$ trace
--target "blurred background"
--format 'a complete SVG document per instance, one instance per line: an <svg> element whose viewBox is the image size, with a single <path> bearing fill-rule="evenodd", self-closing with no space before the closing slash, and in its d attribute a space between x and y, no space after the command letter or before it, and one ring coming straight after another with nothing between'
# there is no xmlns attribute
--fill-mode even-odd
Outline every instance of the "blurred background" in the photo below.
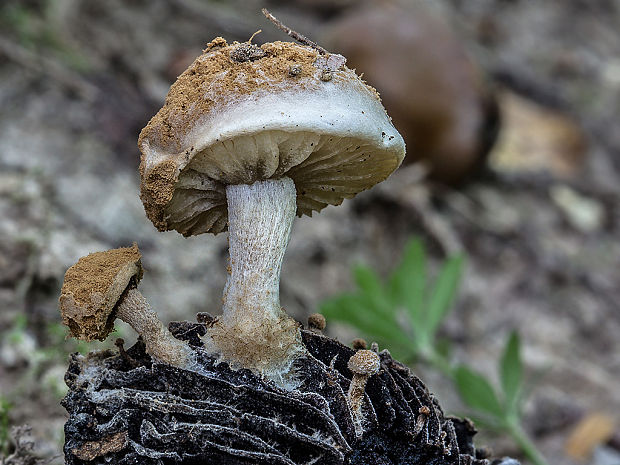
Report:
<svg viewBox="0 0 620 465"><path fill-rule="evenodd" d="M514 0L217 0L1 0L0 5L0 458L14 450L8 434L12 425L31 424L36 455L61 465L64 375L68 352L88 349L65 339L56 304L65 271L80 257L94 251L139 243L146 272L140 288L164 321L194 319L197 312L218 313L226 275L227 235L184 238L175 232L159 233L145 217L139 197L137 134L161 106L171 83L216 35L243 42L261 28L253 43L289 39L259 13L266 6L284 23L329 49L348 56L348 64L380 92L388 112L407 141L407 161L389 180L345 203L296 222L284 265L281 292L282 305L301 322L321 308L321 302L346 292L357 292L351 268L361 263L384 279L401 260L408 240L417 237L428 255L431 276L447 258L460 254L465 258L458 291L436 334L450 349L450 363L465 363L495 386L500 383L497 365L510 333L518 331L524 379L521 424L549 464L620 464L620 3L616 0L565 0L557 2ZM469 411L446 375L427 362L411 364L450 414ZM495 454L523 457L523 449L509 436L485 427L477 443L491 445ZM328 320L326 332L348 345L357 336L374 339L342 321ZM131 345L136 336L123 326L118 333Z"/></svg>

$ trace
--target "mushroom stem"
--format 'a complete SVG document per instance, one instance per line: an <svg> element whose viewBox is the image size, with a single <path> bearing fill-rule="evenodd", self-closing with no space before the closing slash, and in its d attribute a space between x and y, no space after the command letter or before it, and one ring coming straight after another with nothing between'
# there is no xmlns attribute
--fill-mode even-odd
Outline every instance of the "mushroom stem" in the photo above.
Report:
<svg viewBox="0 0 620 465"><path fill-rule="evenodd" d="M292 179L284 177L280 179L260 181L250 185L229 185L226 189L228 207L229 225L230 274L224 292L223 322L243 320L252 323L266 319L275 320L280 318L283 313L279 301L279 286L281 267L285 251L287 247L296 210L296 190Z"/></svg>
<svg viewBox="0 0 620 465"><path fill-rule="evenodd" d="M296 192L294 183L289 177L256 182L250 185L230 185L226 187L229 223L230 272L223 295L223 315L209 331L206 343L207 349L218 351L224 359L238 366L252 369L276 381L286 376L296 356L304 351L297 323L285 314L279 302L279 286L281 267L296 211Z"/></svg>
<svg viewBox="0 0 620 465"><path fill-rule="evenodd" d="M171 365L187 369L193 362L193 352L186 343L173 337L169 331L158 318L156 313L152 310L145 297L136 288L128 290L118 304L116 317L129 324L142 338L145 344L147 353L155 358Z"/></svg>
<svg viewBox="0 0 620 465"><path fill-rule="evenodd" d="M356 435L359 439L363 436L365 419L364 413L362 408L365 396L365 390L368 379L379 371L380 367L380 358L375 352L368 350L358 350L354 355L350 357L348 364L348 368L352 371L353 375L348 392L347 398L352 416Z"/></svg>
<svg viewBox="0 0 620 465"><path fill-rule="evenodd" d="M364 412L363 414L362 407L365 395L365 388L369 375L359 374L354 374L348 391L347 399L349 403L354 423L356 435L359 439L363 434Z"/></svg>

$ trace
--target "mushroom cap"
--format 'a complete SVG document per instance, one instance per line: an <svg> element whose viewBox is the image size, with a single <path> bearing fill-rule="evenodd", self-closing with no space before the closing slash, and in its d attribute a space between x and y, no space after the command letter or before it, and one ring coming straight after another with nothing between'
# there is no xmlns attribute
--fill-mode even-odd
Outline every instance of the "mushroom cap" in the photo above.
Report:
<svg viewBox="0 0 620 465"><path fill-rule="evenodd" d="M77 263L70 267L66 272L59 300L59 305L63 322L70 330L70 336L90 342L95 339L104 340L113 329L115 307L125 291L128 287L137 285L142 277L141 255L136 244L131 247L114 249L102 252L95 252L79 259Z"/></svg>
<svg viewBox="0 0 620 465"><path fill-rule="evenodd" d="M308 316L308 327L312 329L315 329L321 331L325 329L326 327L326 320L324 316L322 314L318 313L314 313Z"/></svg>
<svg viewBox="0 0 620 465"><path fill-rule="evenodd" d="M138 143L141 153L141 196L148 217L159 230L176 230L186 236L208 232L217 233L227 229L226 188L230 184L251 184L257 181L288 176L295 182L297 194L297 215L310 215L330 204L336 205L385 179L400 165L405 153L404 141L393 126L375 90L364 83L356 73L344 66L345 58L339 55L321 55L314 48L286 42L268 43L258 46L247 43L228 45L223 38L216 38L171 87L164 105L141 132Z"/></svg>
<svg viewBox="0 0 620 465"><path fill-rule="evenodd" d="M351 356L348 362L348 367L354 374L370 376L376 374L380 368L380 358L374 351L368 350L359 350L352 356Z"/></svg>

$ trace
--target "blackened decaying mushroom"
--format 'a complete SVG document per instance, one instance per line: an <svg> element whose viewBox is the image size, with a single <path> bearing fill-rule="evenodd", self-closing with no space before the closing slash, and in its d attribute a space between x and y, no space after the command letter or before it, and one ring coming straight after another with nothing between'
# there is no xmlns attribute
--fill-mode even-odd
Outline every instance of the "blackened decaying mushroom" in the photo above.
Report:
<svg viewBox="0 0 620 465"><path fill-rule="evenodd" d="M297 324L284 313L279 302L280 270L295 214L308 215L329 205L336 205L387 178L400 164L404 156L404 142L392 125L375 91L344 65L345 59L339 55L322 54L314 48L286 42L267 43L259 46L248 43L228 45L224 39L217 37L171 87L164 106L142 131L138 142L141 152L141 195L147 215L160 230L176 230L186 236L229 230L230 274L224 291L223 314L205 336L206 348L236 366L249 368L284 384L294 360L305 352Z"/></svg>
<svg viewBox="0 0 620 465"><path fill-rule="evenodd" d="M174 338L163 325L142 294L135 288L143 275L141 255L136 244L134 246L93 253L83 257L66 272L59 302L63 323L70 328L70 336L86 341L105 340L114 327L114 320L118 318L127 323L140 334L146 346L147 353L160 361L184 368L190 367L193 362L194 356L188 345Z"/></svg>
<svg viewBox="0 0 620 465"><path fill-rule="evenodd" d="M433 464L438 465L489 465L487 460L477 459L472 440L475 431L470 422L444 416L441 408L419 379L403 365L393 360L387 351L372 355L371 368L380 368L367 379L360 398L365 416L363 434L359 436L348 397L355 375L347 365L356 352L331 339L311 331L301 332L306 354L295 362L304 379L298 390L287 391L263 380L248 370L233 370L199 348L208 325L183 322L170 324L172 333L196 348L200 370L189 371L150 360L140 342L128 350L137 367L125 358L108 353L98 353L85 356L74 354L65 379L71 390L63 402L70 415L65 428L65 457L67 465L127 464L160 465L208 463L234 465L303 465Z"/></svg>

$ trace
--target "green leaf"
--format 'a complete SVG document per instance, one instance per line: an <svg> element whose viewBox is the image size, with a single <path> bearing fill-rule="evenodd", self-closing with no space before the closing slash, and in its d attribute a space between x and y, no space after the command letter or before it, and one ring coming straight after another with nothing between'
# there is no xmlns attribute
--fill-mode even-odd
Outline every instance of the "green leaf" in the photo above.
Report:
<svg viewBox="0 0 620 465"><path fill-rule="evenodd" d="M520 339L518 333L513 331L508 340L500 362L500 376L506 409L512 413L516 414L518 407L522 384L522 364L520 354Z"/></svg>
<svg viewBox="0 0 620 465"><path fill-rule="evenodd" d="M455 371L454 380L463 402L472 408L488 414L497 418L503 418L504 416L502 407L492 386L486 378L464 365L460 365Z"/></svg>
<svg viewBox="0 0 620 465"><path fill-rule="evenodd" d="M361 331L364 335L373 339L379 339L387 343L410 344L410 340L398 324L394 318L386 318L375 313L363 296L350 294L337 297L324 302L320 308L320 312L329 320L341 321L349 324Z"/></svg>
<svg viewBox="0 0 620 465"><path fill-rule="evenodd" d="M393 296L393 300L407 309L409 319L414 330L421 327L422 323L424 303L424 295L427 282L426 257L422 241L418 239L414 239L409 242L406 248L402 262L393 273L389 281L389 287L390 291Z"/></svg>
<svg viewBox="0 0 620 465"><path fill-rule="evenodd" d="M478 413L470 411L462 412L456 411L450 413L462 418L467 418L472 421L477 429L483 428L490 431L494 433L498 433L504 429L504 424L501 419L494 416L488 415L482 413Z"/></svg>
<svg viewBox="0 0 620 465"><path fill-rule="evenodd" d="M384 290L379 277L372 269L362 266L356 266L353 271L353 276L356 283L362 292L361 293L367 300L374 311L380 313L386 317L393 318L395 307L390 301Z"/></svg>
<svg viewBox="0 0 620 465"><path fill-rule="evenodd" d="M432 292L430 298L426 313L425 329L433 338L441 322L453 307L453 303L458 290L463 264L463 260L462 256L457 256L449 259L442 267Z"/></svg>

